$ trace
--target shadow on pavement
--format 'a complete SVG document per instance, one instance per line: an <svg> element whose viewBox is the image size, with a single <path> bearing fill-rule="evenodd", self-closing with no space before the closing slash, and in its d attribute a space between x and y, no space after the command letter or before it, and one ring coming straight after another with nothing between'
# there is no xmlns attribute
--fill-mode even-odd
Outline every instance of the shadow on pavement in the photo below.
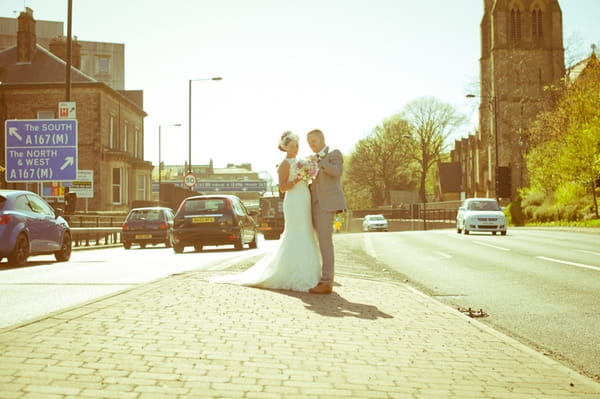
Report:
<svg viewBox="0 0 600 399"><path fill-rule="evenodd" d="M300 292L278 290L277 292L302 300L306 305L307 309L327 317L353 317L370 320L375 320L379 318L393 318L392 316L381 311L375 306L371 305L351 302L347 300L334 291L333 293L324 295L304 293Z"/></svg>

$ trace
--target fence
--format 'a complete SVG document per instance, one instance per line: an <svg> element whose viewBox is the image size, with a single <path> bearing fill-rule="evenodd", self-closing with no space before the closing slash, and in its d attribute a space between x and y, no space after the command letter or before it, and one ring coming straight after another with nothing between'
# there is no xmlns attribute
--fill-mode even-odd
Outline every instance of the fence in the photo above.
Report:
<svg viewBox="0 0 600 399"><path fill-rule="evenodd" d="M460 205L460 201L445 201L447 202L425 203L414 204L401 208L383 208L360 210L352 210L347 212L346 217L349 222L342 230L349 232L355 232L362 231L362 222L365 215L372 214L381 214L387 219L390 231L423 230L447 228L454 227L455 225L457 209Z"/></svg>
<svg viewBox="0 0 600 399"><path fill-rule="evenodd" d="M68 221L71 228L73 247L87 247L121 245L121 236L122 226L127 214L121 213L116 214L80 214L64 215L65 219Z"/></svg>

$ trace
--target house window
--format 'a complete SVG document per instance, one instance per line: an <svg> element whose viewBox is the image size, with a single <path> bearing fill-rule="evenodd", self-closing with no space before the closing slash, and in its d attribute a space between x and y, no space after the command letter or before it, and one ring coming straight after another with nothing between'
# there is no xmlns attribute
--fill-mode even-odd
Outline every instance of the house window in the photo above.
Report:
<svg viewBox="0 0 600 399"><path fill-rule="evenodd" d="M124 136L123 141L123 151L127 152L128 150L128 143L129 139L128 134L128 122L126 121L124 121L124 125L123 136Z"/></svg>
<svg viewBox="0 0 600 399"><path fill-rule="evenodd" d="M112 204L122 204L122 168L113 168L112 173Z"/></svg>
<svg viewBox="0 0 600 399"><path fill-rule="evenodd" d="M98 57L98 61L97 68L98 74L109 74L109 70L110 58L106 56L100 56L102 57Z"/></svg>
<svg viewBox="0 0 600 399"><path fill-rule="evenodd" d="M142 156L139 145L141 141L140 138L140 132L139 128L137 128L135 129L134 140L134 157L138 158L142 158Z"/></svg>
<svg viewBox="0 0 600 399"><path fill-rule="evenodd" d="M145 200L147 199L146 195L147 181L145 176L143 175L137 175L136 178L136 199L139 200Z"/></svg>
<svg viewBox="0 0 600 399"><path fill-rule="evenodd" d="M541 9L537 8L532 11L532 34L534 41L538 41L542 39L543 35L543 15Z"/></svg>
<svg viewBox="0 0 600 399"><path fill-rule="evenodd" d="M109 116L109 148L113 149L115 145L114 128L114 116L110 115L112 116Z"/></svg>
<svg viewBox="0 0 600 399"><path fill-rule="evenodd" d="M54 119L55 117L55 115L53 111L38 111L37 114L37 119Z"/></svg>
<svg viewBox="0 0 600 399"><path fill-rule="evenodd" d="M519 42L521 39L521 11L517 8L513 8L510 12L510 37L513 42Z"/></svg>

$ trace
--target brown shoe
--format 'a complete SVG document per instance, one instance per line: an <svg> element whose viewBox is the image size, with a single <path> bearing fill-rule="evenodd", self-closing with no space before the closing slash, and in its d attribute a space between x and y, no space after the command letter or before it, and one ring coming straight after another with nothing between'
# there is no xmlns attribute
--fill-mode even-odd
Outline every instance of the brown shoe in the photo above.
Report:
<svg viewBox="0 0 600 399"><path fill-rule="evenodd" d="M319 283L313 288L309 289L309 292L315 294L330 294L332 291L332 286L331 284L323 283Z"/></svg>

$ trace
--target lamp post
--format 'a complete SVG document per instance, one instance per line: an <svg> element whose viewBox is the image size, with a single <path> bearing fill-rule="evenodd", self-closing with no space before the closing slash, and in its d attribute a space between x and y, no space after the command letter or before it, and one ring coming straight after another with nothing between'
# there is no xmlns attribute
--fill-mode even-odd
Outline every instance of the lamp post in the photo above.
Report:
<svg viewBox="0 0 600 399"><path fill-rule="evenodd" d="M168 125L159 125L159 134L158 139L159 137L158 148L158 166L159 184L158 197L159 204L160 206L161 195L160 197L161 192L162 174L162 169L161 148L161 130L163 126L165 127L172 126L181 126L181 124L166 124Z"/></svg>
<svg viewBox="0 0 600 399"><path fill-rule="evenodd" d="M192 136L192 115L192 82L195 81L208 81L210 80L215 81L219 81L223 79L220 77L211 77L213 78L190 79L188 83L188 143L188 173L192 173L192 161L191 157L192 149L192 144L191 140Z"/></svg>
<svg viewBox="0 0 600 399"><path fill-rule="evenodd" d="M498 171L499 153L498 135L497 122L497 100L496 96L491 96L489 103L492 110L493 123L494 145L494 180L498 179L496 175ZM471 94L467 94L465 98L474 98L478 96ZM498 201L498 194L495 186L494 190L496 194L496 198Z"/></svg>

